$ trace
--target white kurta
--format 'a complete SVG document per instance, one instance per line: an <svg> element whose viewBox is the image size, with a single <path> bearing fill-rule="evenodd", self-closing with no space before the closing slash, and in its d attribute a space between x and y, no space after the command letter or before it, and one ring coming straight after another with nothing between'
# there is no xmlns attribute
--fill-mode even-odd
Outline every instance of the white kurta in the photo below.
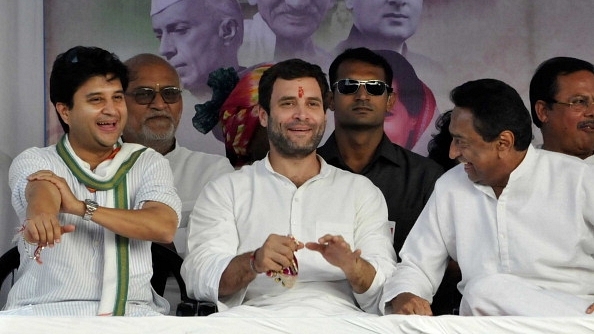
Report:
<svg viewBox="0 0 594 334"><path fill-rule="evenodd" d="M273 171L267 158L233 173L225 175L208 184L200 196L190 217L188 247L189 253L183 264L182 273L187 285L189 294L197 299L215 301L219 300L218 289L221 276L228 264L236 255L252 251L261 246L270 234L286 235L291 234L301 242L317 242L318 238L326 234L342 235L352 248L362 250L362 257L373 265L377 272L370 288L364 294L354 294L342 271L329 263L317 252L303 249L296 252L299 268L298 280L293 288L287 289L264 274L260 275L244 289L228 298L220 298L219 307L224 309L242 304L252 306L256 309L283 310L294 316L309 314L313 316L351 313L362 314L356 304L369 313L379 313L378 304L381 288L386 278L392 275L395 265L395 255L388 223L386 203L380 190L365 177L347 172L328 165L319 157L322 165L320 173L297 188L289 179Z"/></svg>
<svg viewBox="0 0 594 334"><path fill-rule="evenodd" d="M182 213L180 225L175 237L175 245L178 252L184 257L186 252L187 227L190 214L200 193L206 184L220 175L234 171L234 169L227 158L219 155L205 153L190 150L176 143L175 149L164 156L169 162L173 174L174 182L177 192L182 202Z"/></svg>
<svg viewBox="0 0 594 334"><path fill-rule="evenodd" d="M71 224L76 226L76 231L62 235L61 243L52 248L46 248L42 253L43 264L39 264L27 256L23 243L19 242L20 264L16 281L10 292L5 309L12 309L14 313L29 315L88 316L96 315L101 293L104 264L104 228L91 221L83 221L82 217L63 213L58 217L62 225ZM9 182L12 190L12 202L21 222L25 220L27 204L25 193L28 175L40 170L50 170L65 179L74 195L80 200L93 199L101 205L105 205L106 199L105 191L90 192L85 185L79 182L57 153L55 145L44 148L30 148L16 157L11 165ZM171 207L180 218L181 204L173 186L173 178L167 162L160 154L150 148L141 154L127 175L127 190L133 210L141 208L145 201L158 201ZM126 305L126 315L154 315L168 312L169 308L168 303L153 291L150 284L152 273L151 242L140 240L130 239L128 303ZM100 164L95 171L98 175L108 167L112 160L107 160ZM89 168L88 164L75 157L83 168Z"/></svg>
<svg viewBox="0 0 594 334"><path fill-rule="evenodd" d="M442 176L436 183L434 192L410 233L400 254L403 260L397 267L396 274L385 283L382 305L400 293L410 292L430 301L440 282L449 256L459 263L463 278L458 287L464 296L467 285L486 277L508 274L519 278L528 285L577 297L584 306L594 301L594 169L578 159L561 154L534 148L530 146L523 161L511 174L507 185L498 199L490 187L475 184L469 180L462 165L457 166ZM546 304L540 304L536 299L522 300L521 293L516 300L507 300L508 304L534 304L546 310ZM494 285L492 290L481 290L487 295L497 291ZM499 314L509 314L504 305Z"/></svg>

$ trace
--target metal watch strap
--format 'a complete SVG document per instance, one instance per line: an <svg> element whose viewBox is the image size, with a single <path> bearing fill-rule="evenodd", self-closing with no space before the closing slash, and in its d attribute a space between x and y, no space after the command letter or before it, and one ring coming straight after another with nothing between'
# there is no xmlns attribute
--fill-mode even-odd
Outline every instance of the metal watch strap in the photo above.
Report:
<svg viewBox="0 0 594 334"><path fill-rule="evenodd" d="M95 201L90 199L85 199L84 203L85 205L85 212L83 216L83 220L88 221L90 221L94 213L97 209L99 204Z"/></svg>

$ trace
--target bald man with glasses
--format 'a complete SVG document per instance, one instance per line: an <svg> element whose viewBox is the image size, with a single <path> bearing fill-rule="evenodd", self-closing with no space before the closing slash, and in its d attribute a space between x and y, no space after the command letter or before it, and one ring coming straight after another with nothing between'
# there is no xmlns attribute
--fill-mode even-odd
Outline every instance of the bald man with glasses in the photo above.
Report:
<svg viewBox="0 0 594 334"><path fill-rule="evenodd" d="M175 136L176 130L179 124L183 107L182 91L179 76L175 70L165 59L153 54L138 54L125 62L130 74L130 82L125 94L126 103L129 116L122 137L125 142L138 143L151 148L162 154L168 160L173 172L175 186L182 201L182 216L180 226L175 239L175 247L182 257L185 253L185 231L190 213L202 188L211 180L224 173L230 172L234 170L227 158L217 155L200 152L192 151L180 145Z"/></svg>

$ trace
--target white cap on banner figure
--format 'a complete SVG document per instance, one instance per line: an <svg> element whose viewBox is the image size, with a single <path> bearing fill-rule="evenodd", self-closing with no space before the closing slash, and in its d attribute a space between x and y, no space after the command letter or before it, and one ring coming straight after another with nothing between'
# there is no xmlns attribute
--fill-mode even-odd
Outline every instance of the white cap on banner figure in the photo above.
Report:
<svg viewBox="0 0 594 334"><path fill-rule="evenodd" d="M237 52L243 41L243 14L237 0L206 0L202 1L184 0L152 0L151 5L151 18L154 33L160 41L159 51L177 71L181 78L184 88L190 91L193 95L198 96L204 92L208 92L207 82L209 73L221 67L229 67L238 68Z"/></svg>

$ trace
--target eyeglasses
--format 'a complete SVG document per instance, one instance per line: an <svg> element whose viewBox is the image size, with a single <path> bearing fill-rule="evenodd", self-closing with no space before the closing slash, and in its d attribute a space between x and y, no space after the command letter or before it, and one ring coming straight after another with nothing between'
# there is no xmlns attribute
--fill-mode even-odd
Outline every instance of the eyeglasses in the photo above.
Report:
<svg viewBox="0 0 594 334"><path fill-rule="evenodd" d="M553 99L552 102L555 103L569 106L573 111L578 112L584 112L589 109L588 108L594 104L594 100L593 102L590 98L579 96L570 99L569 102L563 102L557 101Z"/></svg>
<svg viewBox="0 0 594 334"><path fill-rule="evenodd" d="M382 95L385 91L392 92L392 88L388 86L385 82L378 80L365 80L345 79L341 79L333 84L333 88L337 89L340 94L348 95L355 94L363 83L368 94L377 96L378 95Z"/></svg>
<svg viewBox="0 0 594 334"><path fill-rule="evenodd" d="M170 104L176 103L180 100L182 91L180 88L174 87L166 87L157 91L151 88L139 88L131 92L126 94L130 96L133 96L136 103L142 105L147 105L153 102L158 92L160 94L165 103Z"/></svg>

